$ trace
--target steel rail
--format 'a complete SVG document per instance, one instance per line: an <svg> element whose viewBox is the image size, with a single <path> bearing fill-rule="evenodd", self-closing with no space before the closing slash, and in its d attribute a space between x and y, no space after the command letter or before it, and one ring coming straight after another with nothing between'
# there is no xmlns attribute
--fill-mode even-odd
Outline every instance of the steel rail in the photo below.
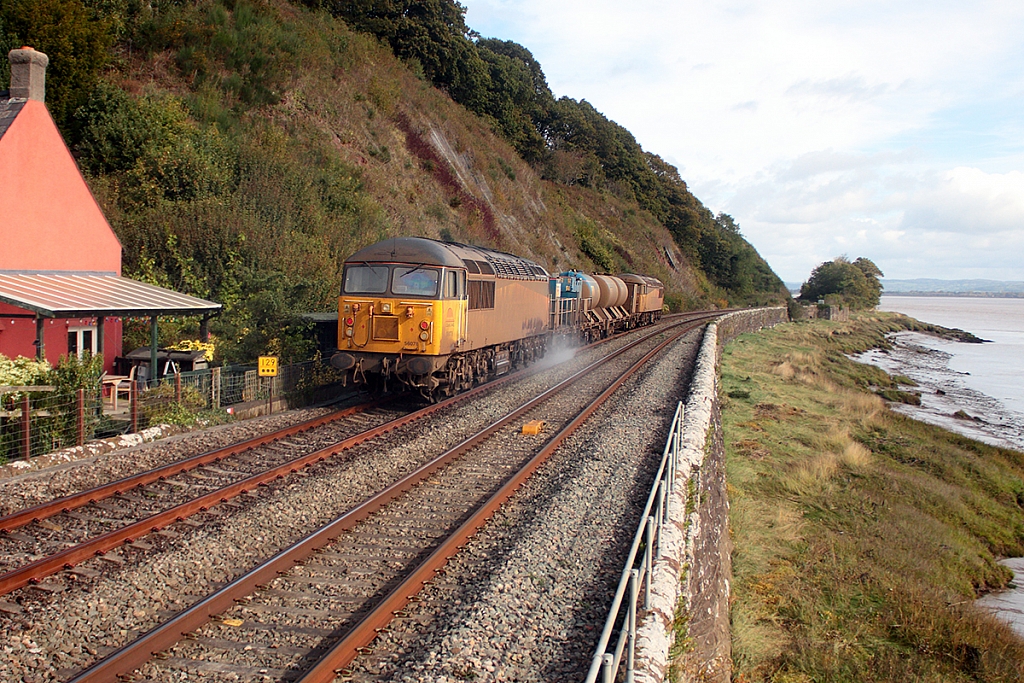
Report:
<svg viewBox="0 0 1024 683"><path fill-rule="evenodd" d="M193 515L207 510L258 487L264 485L334 456L367 440L401 427L490 388L512 377L510 375L494 382L490 382L463 393L382 424L331 445L233 483L181 504L34 561L0 575L0 596L34 583L61 570L73 568L80 563Z"/></svg>
<svg viewBox="0 0 1024 683"><path fill-rule="evenodd" d="M389 486L320 529L293 544L244 574L94 664L71 679L67 683L105 683L114 681L145 663L156 653L170 648L185 634L197 629L213 617L234 605L236 600L248 594L304 561L317 550L406 492L513 420L571 384L587 373L650 338L666 331L662 329L629 344L584 368L505 416ZM688 327L661 345L666 345L693 327ZM688 324L693 321L681 321L670 325L668 329ZM494 385L490 382L479 389Z"/></svg>
<svg viewBox="0 0 1024 683"><path fill-rule="evenodd" d="M246 492L333 456L364 441L410 423L523 375L521 371L505 376L360 433L317 451L288 461L271 469L238 481L154 515L93 538L0 575L0 597L65 569L70 569L82 562L171 524L225 502ZM64 512L182 472L267 444L309 429L315 428L354 413L393 400L398 396L382 399L324 416L266 435L203 454L87 491L31 508L2 519L21 517L19 526ZM37 511L46 509L49 514L43 515Z"/></svg>
<svg viewBox="0 0 1024 683"><path fill-rule="evenodd" d="M332 683L342 668L348 666L392 621L395 613L404 608L444 567L457 552L536 471L581 424L585 421L628 379L664 348L677 340L693 327L687 327L660 343L626 370L579 414L548 441L538 453L479 508L451 535L426 558L418 567L366 615L304 675L297 679L297 683Z"/></svg>
<svg viewBox="0 0 1024 683"><path fill-rule="evenodd" d="M366 440L403 426L523 375L523 373L513 373L348 438L329 446L233 483L199 497L16 568L0 575L0 597L63 570L73 568L80 563L222 503L342 452ZM279 431L206 453L62 499L28 509L4 519L27 515L44 507L52 511L43 517L37 512L35 518L44 518L201 466L331 422L351 414L373 407L391 399L382 399L305 422ZM609 356L613 357L643 340L638 340ZM610 337L596 342L592 346L614 339ZM540 370L527 369L526 376ZM686 322L670 323L669 328ZM132 485L125 485L135 479Z"/></svg>
<svg viewBox="0 0 1024 683"><path fill-rule="evenodd" d="M0 535L32 523L144 486L238 454L330 423L351 415L371 409L397 397L391 396L344 409L241 442L216 449L150 470L125 477L113 482L62 497L8 514L0 517ZM485 386L495 386L514 377L519 377L521 373L513 373L475 388L473 392ZM471 396L468 391L440 402L436 405L450 405L453 399L459 399ZM616 337L609 337L590 344L595 347ZM665 317L699 314L701 312L689 312Z"/></svg>
<svg viewBox="0 0 1024 683"><path fill-rule="evenodd" d="M126 491L153 483L238 454L330 423L345 417L374 408L398 396L391 396L348 408L244 441L200 454L144 472L131 475L110 483L65 496L0 517L0 535L24 526L122 493ZM451 405L454 399L467 398L484 387L493 387L522 374L517 372L494 380L441 402L435 405ZM609 341L617 337L609 337L582 348L588 348ZM692 312L675 315L700 314Z"/></svg>
<svg viewBox="0 0 1024 683"><path fill-rule="evenodd" d="M144 486L241 453L324 425L377 406L384 402L379 399L310 420L241 442L216 449L150 470L125 477L119 480L90 489L56 499L0 517L0 535L31 523L99 501L138 487Z"/></svg>

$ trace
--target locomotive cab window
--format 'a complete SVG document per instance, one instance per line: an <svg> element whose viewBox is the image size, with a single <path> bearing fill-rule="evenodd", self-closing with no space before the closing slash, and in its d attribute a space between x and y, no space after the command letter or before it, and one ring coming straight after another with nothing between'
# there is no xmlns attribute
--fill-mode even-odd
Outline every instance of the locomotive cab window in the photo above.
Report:
<svg viewBox="0 0 1024 683"><path fill-rule="evenodd" d="M383 265L366 265L348 266L345 271L344 282L344 294L378 294L386 292L387 288L389 268Z"/></svg>
<svg viewBox="0 0 1024 683"><path fill-rule="evenodd" d="M405 295L431 297L437 296L438 290L439 271L435 269L425 268L419 266L411 267L398 266L394 268L392 280L392 293L396 295Z"/></svg>
<svg viewBox="0 0 1024 683"><path fill-rule="evenodd" d="M447 270L445 273L445 280L444 297L447 299L459 299L458 275L456 271L452 270Z"/></svg>

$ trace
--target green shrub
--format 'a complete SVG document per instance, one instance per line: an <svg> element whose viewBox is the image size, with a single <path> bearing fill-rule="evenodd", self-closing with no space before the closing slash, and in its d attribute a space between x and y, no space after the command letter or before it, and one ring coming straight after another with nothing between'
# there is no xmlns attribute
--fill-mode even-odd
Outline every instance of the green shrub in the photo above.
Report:
<svg viewBox="0 0 1024 683"><path fill-rule="evenodd" d="M580 250L602 271L609 272L614 269L615 263L610 251L601 240L598 234L598 228L590 221L583 221L576 227L575 234Z"/></svg>
<svg viewBox="0 0 1024 683"><path fill-rule="evenodd" d="M4 0L0 5L0 63L0 89L5 89L9 81L9 64L6 57L9 50L27 45L47 54L50 63L47 68L46 89L47 107L60 128L67 134L71 129L70 121L72 113L87 99L99 80L100 74L107 64L114 36L111 23L90 3L88 7L80 0Z"/></svg>
<svg viewBox="0 0 1024 683"><path fill-rule="evenodd" d="M141 392L139 398L139 415L141 425L148 426L167 424L186 427L198 424L207 425L230 421L232 418L222 411L215 411L208 408L206 398L193 386L183 386L181 390L181 402L176 401L176 390L173 383L167 382Z"/></svg>

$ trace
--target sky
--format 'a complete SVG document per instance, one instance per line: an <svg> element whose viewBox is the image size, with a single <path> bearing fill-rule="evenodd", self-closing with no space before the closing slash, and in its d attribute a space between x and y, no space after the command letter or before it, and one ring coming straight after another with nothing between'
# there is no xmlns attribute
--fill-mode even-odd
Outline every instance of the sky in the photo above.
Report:
<svg viewBox="0 0 1024 683"><path fill-rule="evenodd" d="M712 211L731 214L744 235L786 282L803 282L816 265L842 255L871 258L889 278L1024 280L1024 1L954 2L943 0L816 0L676 0L463 0L468 25L483 36L512 40L526 46L541 63L554 95L586 100L633 133L642 147L675 165L694 194Z"/></svg>

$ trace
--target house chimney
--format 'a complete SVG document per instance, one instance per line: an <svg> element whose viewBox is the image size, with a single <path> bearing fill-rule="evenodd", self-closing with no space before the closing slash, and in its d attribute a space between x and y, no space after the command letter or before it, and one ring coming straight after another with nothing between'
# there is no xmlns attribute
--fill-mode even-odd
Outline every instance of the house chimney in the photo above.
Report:
<svg viewBox="0 0 1024 683"><path fill-rule="evenodd" d="M28 46L17 49L11 50L8 56L11 67L11 78L9 94L9 98L24 98L45 102L45 73L48 62L47 55Z"/></svg>

